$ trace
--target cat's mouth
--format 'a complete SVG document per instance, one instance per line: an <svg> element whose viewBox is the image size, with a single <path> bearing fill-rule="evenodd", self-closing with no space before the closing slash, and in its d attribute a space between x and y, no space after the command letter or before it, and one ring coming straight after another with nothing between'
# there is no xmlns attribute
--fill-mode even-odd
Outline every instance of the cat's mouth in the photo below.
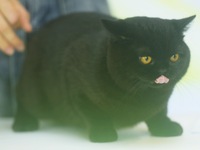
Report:
<svg viewBox="0 0 200 150"><path fill-rule="evenodd" d="M145 82L150 86L155 88L163 86L168 85L171 80L172 82L172 79L167 77L168 76L162 75L158 76L155 80L152 80L148 81L150 80L146 80L140 79Z"/></svg>
<svg viewBox="0 0 200 150"><path fill-rule="evenodd" d="M170 81L169 78L165 77L167 76L162 75L158 77L154 82L157 84L166 84Z"/></svg>

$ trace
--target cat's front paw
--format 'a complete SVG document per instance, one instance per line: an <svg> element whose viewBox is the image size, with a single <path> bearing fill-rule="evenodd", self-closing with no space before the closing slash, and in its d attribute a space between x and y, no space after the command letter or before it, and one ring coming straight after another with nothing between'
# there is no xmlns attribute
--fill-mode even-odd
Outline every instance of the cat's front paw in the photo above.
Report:
<svg viewBox="0 0 200 150"><path fill-rule="evenodd" d="M28 118L24 119L20 118L16 118L12 127L15 132L20 132L33 131L38 129L39 127L39 125L38 120L37 120L34 118Z"/></svg>
<svg viewBox="0 0 200 150"><path fill-rule="evenodd" d="M112 142L117 140L118 136L117 137L117 132L113 129L106 129L106 131L103 127L102 129L98 128L94 128L90 130L90 136L89 134L90 138L90 141L95 142Z"/></svg>
<svg viewBox="0 0 200 150"><path fill-rule="evenodd" d="M154 136L163 137L180 136L183 132L183 130L181 126L182 125L177 124L179 123L173 122L167 122L166 124L166 122L162 124L157 125L159 126L150 127L149 129L150 133Z"/></svg>

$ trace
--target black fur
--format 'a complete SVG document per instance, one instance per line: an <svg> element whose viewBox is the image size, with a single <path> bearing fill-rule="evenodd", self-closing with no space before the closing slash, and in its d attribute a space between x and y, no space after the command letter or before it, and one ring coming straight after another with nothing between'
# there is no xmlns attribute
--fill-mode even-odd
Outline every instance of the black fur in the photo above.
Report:
<svg viewBox="0 0 200 150"><path fill-rule="evenodd" d="M167 116L167 103L175 85L182 77L186 73L190 59L190 52L183 40L183 32L187 26L194 18L195 16L179 20L167 20L156 18L136 17L120 20L107 16L91 13L80 13L62 17L50 23L40 30L29 43L22 75L17 88L18 110L13 127L15 131L26 131L38 129L38 119L46 117L70 125L84 126L89 129L89 136L91 141L96 142L107 142L117 140L117 135L116 128L128 126L132 126L142 121L145 121L152 135L159 136L176 136L182 134L182 129L180 125L170 120ZM170 79L169 83L156 85L155 81L160 75L164 75ZM143 56L150 56L153 58L151 64L147 65L142 64L138 59ZM170 61L170 57L177 53L180 55L180 59L175 63Z"/></svg>

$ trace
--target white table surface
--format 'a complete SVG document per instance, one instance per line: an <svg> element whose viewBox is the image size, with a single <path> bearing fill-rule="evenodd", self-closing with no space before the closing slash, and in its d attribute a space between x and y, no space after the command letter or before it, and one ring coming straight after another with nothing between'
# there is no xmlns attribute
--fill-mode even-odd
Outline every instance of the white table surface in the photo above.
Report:
<svg viewBox="0 0 200 150"><path fill-rule="evenodd" d="M88 140L86 135L82 134L75 130L70 128L52 126L44 125L38 131L32 132L20 133L16 133L11 130L11 127L13 120L12 118L0 118L0 150L190 150L192 147L192 150L200 150L200 117L196 115L192 115L185 115L173 117L183 126L184 130L184 134L178 137L162 138L154 137L150 136L144 123L142 123L134 128L124 129L118 131L119 137L118 141L110 143L92 143Z"/></svg>

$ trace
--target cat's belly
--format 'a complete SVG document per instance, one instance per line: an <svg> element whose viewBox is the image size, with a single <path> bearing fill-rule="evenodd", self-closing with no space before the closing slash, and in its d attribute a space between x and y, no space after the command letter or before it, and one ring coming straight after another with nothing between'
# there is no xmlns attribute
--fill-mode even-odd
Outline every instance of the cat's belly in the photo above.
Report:
<svg viewBox="0 0 200 150"><path fill-rule="evenodd" d="M136 110L133 109L128 112L127 111L125 112L121 112L121 114L115 114L115 116L113 116L113 121L115 126L117 127L121 127L132 126L140 122L142 122L153 116L157 113L157 110L150 110L146 109Z"/></svg>
<svg viewBox="0 0 200 150"><path fill-rule="evenodd" d="M147 111L143 110L143 112L141 112L142 110L139 112L133 110L130 112L122 112L122 113L117 115L117 114L114 115L112 119L113 119L113 122L116 127L121 127L132 126L140 122L144 121L151 116L155 115L154 114L154 112L143 113Z"/></svg>
<svg viewBox="0 0 200 150"><path fill-rule="evenodd" d="M160 102L150 102L152 103L145 102L141 100L140 103L137 103L137 101L131 102L133 103L122 104L114 107L110 107L109 114L111 116L116 127L132 126L140 122L145 121L155 115L161 111L166 107L166 103L164 102L158 101Z"/></svg>

